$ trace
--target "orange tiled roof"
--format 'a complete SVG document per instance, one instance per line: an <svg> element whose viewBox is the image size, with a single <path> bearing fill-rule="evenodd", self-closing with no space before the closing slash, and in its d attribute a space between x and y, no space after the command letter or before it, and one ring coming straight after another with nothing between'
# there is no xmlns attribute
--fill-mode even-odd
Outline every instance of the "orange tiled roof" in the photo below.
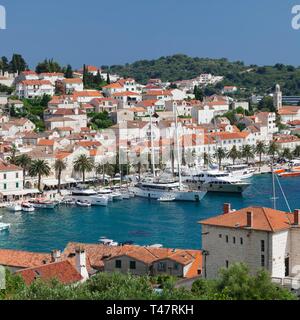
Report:
<svg viewBox="0 0 300 320"><path fill-rule="evenodd" d="M201 221L199 222L204 225L209 225L232 228L245 228L247 225L247 212L253 212L253 228L251 229L272 232L277 232L283 230L289 229L294 222L294 215L290 213L263 207L250 207L235 211L234 211Z"/></svg>
<svg viewBox="0 0 300 320"><path fill-rule="evenodd" d="M40 279L44 281L48 281L53 279L57 279L59 281L63 284L70 284L78 282L82 280L82 276L80 274L70 262L66 260L58 262L52 263L19 271L16 273L21 275L27 285L29 285L37 279Z"/></svg>
<svg viewBox="0 0 300 320"><path fill-rule="evenodd" d="M11 267L28 268L40 266L51 261L51 256L50 254L42 253L38 253L23 251L14 250L0 249L0 265Z"/></svg>

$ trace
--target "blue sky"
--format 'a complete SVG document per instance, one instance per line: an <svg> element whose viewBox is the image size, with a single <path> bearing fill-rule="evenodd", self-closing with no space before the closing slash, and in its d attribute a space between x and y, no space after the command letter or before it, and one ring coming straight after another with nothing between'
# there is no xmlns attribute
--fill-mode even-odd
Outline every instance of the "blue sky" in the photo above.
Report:
<svg viewBox="0 0 300 320"><path fill-rule="evenodd" d="M231 60L242 60L249 64L274 64L278 62L300 65L300 31L292 30L291 23L293 5L300 4L300 0L155 0L115 0L111 1L95 0L0 0L0 5L6 6L7 16L7 30L0 30L0 56L5 55L9 56L14 52L22 53L31 66L45 58L53 58L63 64L71 63L76 68L84 63L98 65L109 64L121 64L141 59L149 59L177 53L183 53L193 56L218 58L225 57Z"/></svg>

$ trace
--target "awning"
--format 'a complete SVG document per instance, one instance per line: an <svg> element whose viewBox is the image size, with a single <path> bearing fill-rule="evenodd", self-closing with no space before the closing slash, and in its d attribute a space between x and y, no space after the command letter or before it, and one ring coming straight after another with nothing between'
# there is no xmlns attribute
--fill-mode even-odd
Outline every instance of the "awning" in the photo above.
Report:
<svg viewBox="0 0 300 320"><path fill-rule="evenodd" d="M56 179L46 179L41 182L46 186L57 186L58 184L58 180Z"/></svg>
<svg viewBox="0 0 300 320"><path fill-rule="evenodd" d="M36 194L41 192L37 189L22 189L24 190L12 191L4 191L0 193L3 196L22 196L30 194Z"/></svg>

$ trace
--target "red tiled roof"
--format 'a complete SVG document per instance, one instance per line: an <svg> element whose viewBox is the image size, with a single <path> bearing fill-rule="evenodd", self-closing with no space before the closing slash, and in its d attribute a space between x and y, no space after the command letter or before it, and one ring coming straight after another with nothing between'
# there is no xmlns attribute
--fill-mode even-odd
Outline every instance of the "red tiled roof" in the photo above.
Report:
<svg viewBox="0 0 300 320"><path fill-rule="evenodd" d="M79 272L75 268L69 261L65 260L63 261L57 262L39 266L19 271L16 273L21 275L27 285L29 285L37 279L40 279L44 281L48 281L54 279L56 279L63 284L70 284L78 282L83 279Z"/></svg>
<svg viewBox="0 0 300 320"><path fill-rule="evenodd" d="M247 228L247 213L252 211L253 215L253 225L252 229L271 232L275 232L283 230L289 229L294 222L294 215L290 213L263 207L250 207L235 211L234 211L201 221L199 222L204 225L208 225L224 227L233 228Z"/></svg>

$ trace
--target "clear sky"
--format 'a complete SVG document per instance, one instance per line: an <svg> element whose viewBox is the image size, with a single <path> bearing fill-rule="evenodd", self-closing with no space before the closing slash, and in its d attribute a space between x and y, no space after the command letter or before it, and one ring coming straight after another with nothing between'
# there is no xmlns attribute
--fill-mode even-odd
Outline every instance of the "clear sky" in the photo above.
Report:
<svg viewBox="0 0 300 320"><path fill-rule="evenodd" d="M80 67L83 63L96 65L121 64L141 59L149 59L177 53L183 53L193 56L217 58L225 57L231 60L242 60L249 64L274 64L278 62L300 65L300 31L292 30L291 23L293 5L300 4L300 0L106 0L0 0L0 5L6 6L7 16L7 30L0 30L0 56L5 55L9 56L14 52L21 53L31 66L45 58L53 58L63 64L71 63L73 67Z"/></svg>

